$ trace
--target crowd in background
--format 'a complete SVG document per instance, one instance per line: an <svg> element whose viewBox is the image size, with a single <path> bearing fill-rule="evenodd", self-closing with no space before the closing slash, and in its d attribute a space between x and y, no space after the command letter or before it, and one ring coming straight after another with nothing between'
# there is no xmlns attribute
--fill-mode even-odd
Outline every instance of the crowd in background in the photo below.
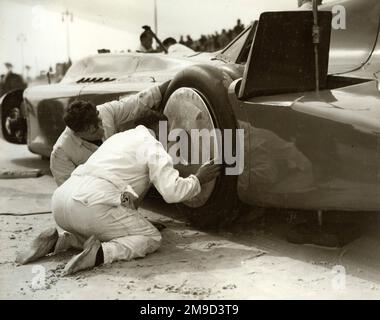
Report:
<svg viewBox="0 0 380 320"><path fill-rule="evenodd" d="M198 40L193 40L190 35L180 37L179 43L188 47L198 52L211 52L219 50L223 48L242 32L246 28L239 18L236 24L233 28L227 30L223 28L220 33L216 31L214 34L202 35ZM302 10L308 10L312 9L312 0L297 0L297 7ZM317 0L317 5L322 5L323 0Z"/></svg>
<svg viewBox="0 0 380 320"><path fill-rule="evenodd" d="M223 48L230 42L246 28L242 23L240 19L238 19L236 25L232 28L227 30L223 28L220 33L216 31L216 32L212 34L202 35L198 40L193 40L190 35L184 36L180 36L179 43L199 52L210 52L219 50Z"/></svg>
<svg viewBox="0 0 380 320"><path fill-rule="evenodd" d="M190 35L180 37L179 41L171 37L166 38L162 42L163 46L167 49L175 44L177 50L183 51L187 49L191 51L202 52L213 52L222 49L241 33L245 28L240 19L238 19L235 26L230 29L222 29L219 33L217 30L214 34L201 35L200 39L193 40ZM140 47L135 51L142 53L151 53L162 52L163 48L158 44L156 38L156 48L153 48L153 40L155 35L149 27L140 36Z"/></svg>

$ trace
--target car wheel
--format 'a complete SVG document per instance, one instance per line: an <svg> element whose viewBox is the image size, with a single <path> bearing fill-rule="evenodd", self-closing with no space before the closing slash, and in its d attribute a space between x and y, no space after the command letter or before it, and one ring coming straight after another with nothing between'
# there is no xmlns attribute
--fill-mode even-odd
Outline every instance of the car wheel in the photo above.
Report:
<svg viewBox="0 0 380 320"><path fill-rule="evenodd" d="M21 111L22 97L22 92L15 91L8 94L3 100L1 107L1 122L2 132L4 139L11 143L24 144L26 143L27 131L26 120L23 116Z"/></svg>
<svg viewBox="0 0 380 320"><path fill-rule="evenodd" d="M163 113L168 117L169 129L182 128L190 135L189 131L193 129L220 129L222 134L222 140L218 143L215 138L211 143L210 158L214 157L216 151L221 149L224 139L224 129L231 129L235 134L236 121L228 101L226 85L222 81L222 75L220 71L208 66L195 66L182 72L173 79L165 94L163 101ZM223 173L216 180L202 186L202 192L192 199L178 205L180 209L186 216L192 224L205 229L216 229L223 228L238 216L239 201L237 195L237 176L225 175L223 168ZM186 177L190 174L194 174L201 164L193 163L187 165L181 164L176 166L182 177ZM202 152L199 147L203 142L198 141L199 158L202 159ZM190 149L193 150L194 142L190 139Z"/></svg>

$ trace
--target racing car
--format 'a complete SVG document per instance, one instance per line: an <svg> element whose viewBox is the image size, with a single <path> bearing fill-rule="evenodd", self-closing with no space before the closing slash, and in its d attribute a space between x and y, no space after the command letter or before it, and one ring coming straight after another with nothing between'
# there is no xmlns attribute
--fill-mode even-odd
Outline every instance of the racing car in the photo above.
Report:
<svg viewBox="0 0 380 320"><path fill-rule="evenodd" d="M203 188L200 195L181 205L195 221L202 221L202 225L215 226L233 213L239 204L313 211L380 211L380 95L377 77L380 71L380 44L378 40L380 23L380 3L376 0L339 0L319 7L317 14L312 11L295 11L265 12L224 49L214 53L195 53L179 56L164 54L105 54L90 56L75 62L59 84L29 88L22 92L13 92L2 98L1 106L3 119L15 108L21 109L20 118L26 120L28 149L45 157L49 155L56 140L64 128L62 115L66 106L76 99L85 99L97 104L126 96L171 79L171 83L163 99L162 110L168 117L170 129L181 128L186 131L193 129L243 129L243 137L234 144L232 153L237 154L240 145L243 159L239 174L223 175ZM345 9L345 28L333 27L334 11L337 6ZM195 172L200 165L182 165L178 168L182 176ZM3 126L3 134L12 142L15 138Z"/></svg>

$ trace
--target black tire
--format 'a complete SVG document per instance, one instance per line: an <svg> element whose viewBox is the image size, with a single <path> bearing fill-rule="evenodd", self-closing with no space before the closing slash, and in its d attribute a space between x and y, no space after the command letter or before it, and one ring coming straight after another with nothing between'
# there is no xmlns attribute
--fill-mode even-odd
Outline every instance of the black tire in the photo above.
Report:
<svg viewBox="0 0 380 320"><path fill-rule="evenodd" d="M178 74L171 82L164 96L163 102L161 106L163 110L171 94L178 89L183 87L192 88L200 94L205 102L213 119L215 126L220 129L233 129L234 134L236 127L236 121L231 107L228 101L227 90L226 86L223 81L223 76L222 72L214 67L206 65L197 65L184 70ZM225 175L223 169L223 174L217 179L214 190L210 197L204 206L197 208L192 208L182 204L178 204L178 207L185 215L193 225L203 229L219 229L224 228L230 224L238 215L239 202L237 194L237 176Z"/></svg>
<svg viewBox="0 0 380 320"><path fill-rule="evenodd" d="M12 143L21 144L25 144L27 139L27 129L26 120L23 115L22 109L23 97L23 90L17 90L12 92L7 93L2 99L1 106L1 124L2 134L5 140Z"/></svg>

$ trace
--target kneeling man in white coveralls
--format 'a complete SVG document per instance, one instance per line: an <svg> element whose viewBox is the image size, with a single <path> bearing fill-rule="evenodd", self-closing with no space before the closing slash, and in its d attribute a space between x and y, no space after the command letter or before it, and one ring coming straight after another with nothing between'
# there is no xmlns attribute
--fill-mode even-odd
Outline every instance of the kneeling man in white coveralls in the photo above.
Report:
<svg viewBox="0 0 380 320"><path fill-rule="evenodd" d="M220 174L220 166L209 162L200 167L197 173L186 178L182 178L174 167L171 157L152 133L158 137L158 122L165 117L161 114L149 110L149 115L143 118L137 128L113 135L105 141L90 157L88 161L75 169L69 179L58 188L53 195L52 204L55 221L65 232L59 236L55 227L47 230L34 240L30 248L19 254L18 259L19 263L27 263L52 252L57 253L73 247L84 248L82 252L72 258L65 267L65 273L70 274L105 263L142 257L158 249L161 242L161 233L136 210L139 204L152 183L167 203L175 203L188 200L201 193L201 185L214 179Z"/></svg>

